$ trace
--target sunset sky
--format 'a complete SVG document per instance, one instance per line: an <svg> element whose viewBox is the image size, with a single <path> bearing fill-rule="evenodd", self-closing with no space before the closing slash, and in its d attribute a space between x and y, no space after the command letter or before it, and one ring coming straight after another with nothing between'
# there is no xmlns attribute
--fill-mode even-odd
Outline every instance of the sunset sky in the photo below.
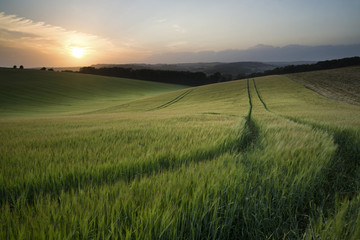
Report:
<svg viewBox="0 0 360 240"><path fill-rule="evenodd" d="M0 0L0 66L25 65L30 67L43 66L76 66L103 63L122 63L145 62L149 57L160 54L179 52L219 51L230 49L246 49L261 44L282 47L290 44L309 45L343 45L360 44L360 0L226 0L222 1L204 0L101 0L64 0L60 1L42 0Z"/></svg>

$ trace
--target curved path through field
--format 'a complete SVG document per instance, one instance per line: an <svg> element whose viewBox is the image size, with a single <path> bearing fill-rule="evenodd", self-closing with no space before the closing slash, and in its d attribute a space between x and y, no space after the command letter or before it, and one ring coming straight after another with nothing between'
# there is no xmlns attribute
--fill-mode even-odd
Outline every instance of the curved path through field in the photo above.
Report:
<svg viewBox="0 0 360 240"><path fill-rule="evenodd" d="M192 89L190 89L182 93L173 99L168 102L166 102L166 103L152 109L148 110L149 111L157 110L165 108L170 106L178 102L182 99L192 91Z"/></svg>
<svg viewBox="0 0 360 240"><path fill-rule="evenodd" d="M276 121L277 131L272 133L275 135L288 132L288 128L294 128L297 133L291 136L299 139L294 146L289 138L281 148L293 148L293 151L297 151L297 148L305 148L312 152L314 142L309 142L317 135L321 135L332 141L335 148L333 151L329 150L327 145L317 145L317 153L313 152L313 155L318 156L300 164L296 164L291 171L296 171L296 167L303 169L316 169L317 166L319 171L310 175L314 176L312 184L305 184L301 191L311 193L309 197L302 195L304 198L300 201L314 204L322 207L322 212L345 211L345 208L341 210L333 208L340 201L347 201L354 198L354 203L356 206L359 193L359 186L357 181L360 164L359 159L360 159L359 136L352 129L336 128L322 123L282 114L272 111L261 96L261 92L253 78L251 86L252 90L258 98L253 100L254 119L259 118L260 125L266 119ZM293 213L298 223L298 229L303 232L314 230L310 226L310 219L304 216L311 216L316 210L309 206L298 204L297 212ZM331 154L325 157L320 161L321 155L327 152ZM293 161L300 157L295 155L287 160ZM306 139L302 136L306 134L311 134ZM265 128L268 128L271 124L267 123ZM273 148L278 147L274 143ZM281 155L281 150L277 150ZM294 164L289 162L290 166ZM327 218L330 216L322 216Z"/></svg>

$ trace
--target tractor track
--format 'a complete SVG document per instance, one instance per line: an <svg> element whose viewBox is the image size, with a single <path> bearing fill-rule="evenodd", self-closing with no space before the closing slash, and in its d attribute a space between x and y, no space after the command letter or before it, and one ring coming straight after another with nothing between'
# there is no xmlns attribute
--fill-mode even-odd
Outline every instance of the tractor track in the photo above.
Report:
<svg viewBox="0 0 360 240"><path fill-rule="evenodd" d="M304 119L285 115L270 110L261 96L254 79L252 79L257 96L267 111L277 116L295 123L307 126L313 129L322 131L329 134L333 137L334 144L338 146L332 158L332 163L327 175L328 182L327 186L324 186L331 195L339 194L340 196L347 197L351 199L359 190L354 180L356 177L356 173L360 167L360 140L358 135L349 129L344 129L332 127L327 125Z"/></svg>
<svg viewBox="0 0 360 240"><path fill-rule="evenodd" d="M178 102L191 92L194 90L190 89L186 91L179 95L175 98L168 102L157 107L147 110L147 111L151 111L158 110L168 107Z"/></svg>
<svg viewBox="0 0 360 240"><path fill-rule="evenodd" d="M49 195L53 198L58 197L62 192L77 191L87 186L97 186L107 184L112 184L118 181L124 181L129 183L134 180L166 171L173 171L184 165L206 161L210 161L219 156L228 152L236 154L242 153L246 154L256 142L259 132L258 127L252 119L252 105L250 89L248 80L247 85L249 104L249 112L245 117L246 121L242 129L239 128L239 136L231 140L226 139L218 145L207 148L196 149L180 156L172 154L166 154L159 156L152 156L143 160L141 163L121 163L116 166L104 167L100 168L97 172L92 172L78 169L61 176L50 175L41 181L34 182L28 185L25 193L23 186L27 184L26 182L15 186L0 186L0 206L7 202L13 205L22 198L26 198L28 204L32 205L39 195ZM170 101L152 110L162 109L169 106L181 100L193 90L189 89Z"/></svg>

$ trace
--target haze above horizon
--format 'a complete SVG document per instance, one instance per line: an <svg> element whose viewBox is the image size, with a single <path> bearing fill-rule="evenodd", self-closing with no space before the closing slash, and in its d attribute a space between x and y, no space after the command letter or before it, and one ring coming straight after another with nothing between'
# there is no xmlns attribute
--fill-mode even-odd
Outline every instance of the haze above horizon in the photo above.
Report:
<svg viewBox="0 0 360 240"><path fill-rule="evenodd" d="M273 0L207 1L203 0L195 1L186 0L182 1L157 0L153 1L140 0L134 1L126 0L122 1L106 0L102 1L88 0L78 0L50 1L40 0L26 1L18 0L6 1L0 0L0 66L24 65L28 67L43 66L76 66L103 63L131 63L135 62L154 63L166 63L204 61L213 61L215 55L231 48L239 55L229 54L237 61L252 60L251 50L264 50L264 47L252 48L260 44L269 45L282 49L282 54L286 55L286 46L294 44L309 46L338 45L357 45L356 51L347 48L345 56L353 51L355 55L360 54L360 2L356 0L323 0L313 1ZM274 52L267 50L253 59L267 61L272 58L261 56ZM294 53L288 50L289 55ZM324 56L318 56L319 60Z"/></svg>

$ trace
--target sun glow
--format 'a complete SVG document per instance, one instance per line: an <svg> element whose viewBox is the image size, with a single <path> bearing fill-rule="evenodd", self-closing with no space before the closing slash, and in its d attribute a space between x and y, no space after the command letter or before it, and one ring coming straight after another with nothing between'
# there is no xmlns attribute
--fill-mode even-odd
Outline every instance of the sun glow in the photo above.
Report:
<svg viewBox="0 0 360 240"><path fill-rule="evenodd" d="M71 53L74 57L78 58L82 58L86 51L84 48L78 47L72 47L71 49Z"/></svg>

